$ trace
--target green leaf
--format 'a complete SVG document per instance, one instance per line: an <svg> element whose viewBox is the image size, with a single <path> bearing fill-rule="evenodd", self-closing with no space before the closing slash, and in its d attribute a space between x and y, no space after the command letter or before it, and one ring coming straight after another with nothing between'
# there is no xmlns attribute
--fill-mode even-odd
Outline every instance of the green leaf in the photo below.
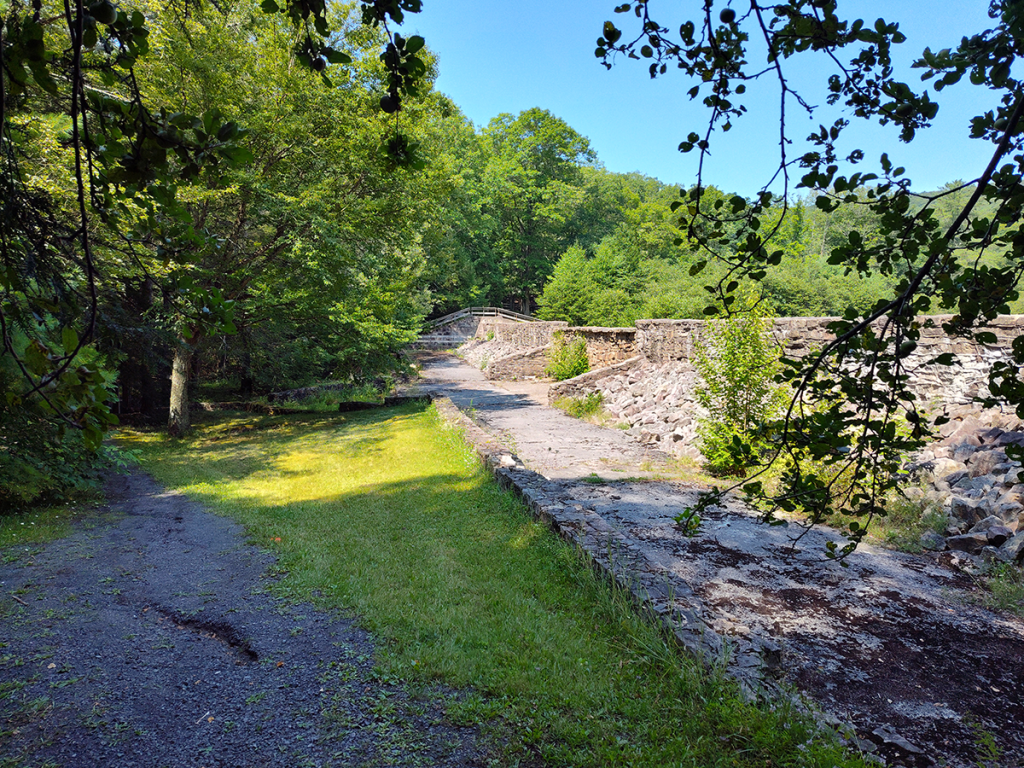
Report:
<svg viewBox="0 0 1024 768"><path fill-rule="evenodd" d="M332 64L348 64L352 63L352 59L348 54L329 48L324 51L324 55L328 62Z"/></svg>
<svg viewBox="0 0 1024 768"><path fill-rule="evenodd" d="M65 353L69 355L75 351L79 343L79 337L76 331L70 327L64 327L62 330L62 342Z"/></svg>
<svg viewBox="0 0 1024 768"><path fill-rule="evenodd" d="M218 153L234 167L245 165L253 162L254 156L252 152L246 148L236 145L230 145L218 149Z"/></svg>

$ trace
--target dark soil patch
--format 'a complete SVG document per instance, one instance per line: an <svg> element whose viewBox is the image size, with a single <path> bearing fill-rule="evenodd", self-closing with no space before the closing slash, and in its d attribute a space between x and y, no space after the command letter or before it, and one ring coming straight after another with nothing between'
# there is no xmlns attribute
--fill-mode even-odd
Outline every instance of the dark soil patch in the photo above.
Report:
<svg viewBox="0 0 1024 768"><path fill-rule="evenodd" d="M859 680L848 678L840 682L805 666L797 678L798 686L820 700L828 700L841 709L855 714L850 718L861 734L869 739L879 728L889 728L932 753L935 746L962 765L973 765L979 758L978 741L986 731L993 736L1004 754L998 765L1008 768L1022 765L1024 734L1018 725L1024 722L1024 681L1019 667L1024 649L1019 637L969 633L915 616L913 623L873 624L871 633L882 641L881 647L854 662L862 673ZM895 765L936 765L930 758L882 744L882 753Z"/></svg>
<svg viewBox="0 0 1024 768"><path fill-rule="evenodd" d="M4 764L141 767L483 765L486 761L475 730L452 726L445 718L445 701L456 694L438 689L415 690L374 676L374 639L342 615L276 599L265 592L273 558L243 541L241 528L176 494L165 492L142 473L113 479L108 486L113 501L110 511L92 527L81 526L73 535L33 551L3 553L13 562L0 566L0 762Z"/></svg>

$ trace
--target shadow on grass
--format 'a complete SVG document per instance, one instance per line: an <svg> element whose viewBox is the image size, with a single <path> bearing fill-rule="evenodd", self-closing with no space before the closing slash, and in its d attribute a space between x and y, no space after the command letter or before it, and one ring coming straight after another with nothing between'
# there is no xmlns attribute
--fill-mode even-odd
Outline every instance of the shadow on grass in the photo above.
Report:
<svg viewBox="0 0 1024 768"><path fill-rule="evenodd" d="M437 680L475 692L452 712L470 723L489 722L515 760L561 765L737 765L794 764L797 744L811 743L798 758L801 765L857 765L827 741L814 740L810 724L781 712L750 707L730 681L684 658L633 610L627 597L607 588L574 550L532 519L514 496L498 488L453 430L443 429L418 406L339 416L265 417L218 421L189 441L141 441L146 466L160 481L243 523L255 542L275 552L284 577L273 587L282 594L356 612L365 625L389 641L379 663L387 672L408 679Z"/></svg>

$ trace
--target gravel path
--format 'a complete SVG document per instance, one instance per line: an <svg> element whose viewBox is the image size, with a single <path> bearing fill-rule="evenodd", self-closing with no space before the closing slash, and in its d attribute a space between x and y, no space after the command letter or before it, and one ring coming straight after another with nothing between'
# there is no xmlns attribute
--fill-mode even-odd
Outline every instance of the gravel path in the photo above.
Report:
<svg viewBox="0 0 1024 768"><path fill-rule="evenodd" d="M568 480L595 474L604 477L652 477L668 471L670 459L664 452L644 447L620 430L608 429L573 418L547 405L547 384L532 382L494 382L487 380L482 372L451 355L443 353L421 353L417 359L424 367L422 380L416 387L417 391L446 396L487 430L499 437L527 466L551 479Z"/></svg>
<svg viewBox="0 0 1024 768"><path fill-rule="evenodd" d="M657 615L667 618L676 633L682 628L713 658L727 647L730 669L741 679L774 688L779 681L796 687L830 715L854 726L862 748L895 766L989 766L977 742L991 738L1002 754L991 766L1024 766L1024 621L978 607L979 583L952 567L948 553L913 556L863 544L845 568L823 557L827 540L842 541L834 532L818 528L793 547L798 526L767 527L738 502L710 512L693 538L682 536L672 517L695 502L697 487L679 482L627 479L671 469L662 455L647 451L622 432L580 422L546 406L546 384L487 381L481 372L449 355L425 354L422 390L449 398L517 455L525 469L511 462L502 470L565 537L578 543L599 562L608 557ZM619 482L594 482L591 471L604 478L623 477Z"/></svg>
<svg viewBox="0 0 1024 768"><path fill-rule="evenodd" d="M65 539L32 550L3 552L0 581L0 765L126 768L223 768L416 765L467 766L484 764L475 732L444 723L444 691L422 691L417 695L373 676L374 640L348 619L307 605L286 603L264 592L275 564L271 556L245 543L240 527L159 486L141 472L109 482L110 511Z"/></svg>

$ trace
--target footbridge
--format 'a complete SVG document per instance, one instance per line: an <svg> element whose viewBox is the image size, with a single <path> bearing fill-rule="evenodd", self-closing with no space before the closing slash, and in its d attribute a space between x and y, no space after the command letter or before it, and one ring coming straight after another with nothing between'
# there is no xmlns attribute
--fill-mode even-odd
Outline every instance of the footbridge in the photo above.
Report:
<svg viewBox="0 0 1024 768"><path fill-rule="evenodd" d="M482 325L502 323L525 323L537 321L532 316L496 307L468 307L456 311L426 323L424 332L413 345L419 347L447 348L457 346L477 336Z"/></svg>

